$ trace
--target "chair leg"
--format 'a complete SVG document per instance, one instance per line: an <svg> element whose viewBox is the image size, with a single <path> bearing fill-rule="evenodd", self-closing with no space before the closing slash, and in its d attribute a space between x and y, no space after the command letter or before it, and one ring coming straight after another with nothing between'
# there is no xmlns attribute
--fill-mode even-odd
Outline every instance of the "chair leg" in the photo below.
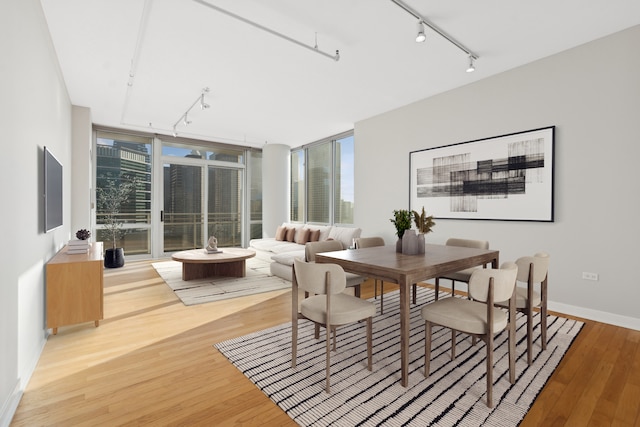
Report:
<svg viewBox="0 0 640 427"><path fill-rule="evenodd" d="M451 330L451 360L454 360L456 356L456 332L455 330Z"/></svg>
<svg viewBox="0 0 640 427"><path fill-rule="evenodd" d="M543 303L541 307L541 311L540 312L541 318L540 323L541 331L542 349L546 351L547 345L547 307L545 303Z"/></svg>
<svg viewBox="0 0 640 427"><path fill-rule="evenodd" d="M412 286L413 295L412 300L413 298L413 303L415 306L417 299L417 285L415 282Z"/></svg>
<svg viewBox="0 0 640 427"><path fill-rule="evenodd" d="M455 281L452 280L451 295L453 297L455 297Z"/></svg>
<svg viewBox="0 0 640 427"><path fill-rule="evenodd" d="M298 320L296 319L292 324L292 368L295 368L297 363L297 347L298 325Z"/></svg>
<svg viewBox="0 0 640 427"><path fill-rule="evenodd" d="M376 279L374 279L374 299L377 299L377 294L378 280Z"/></svg>
<svg viewBox="0 0 640 427"><path fill-rule="evenodd" d="M367 336L367 345L368 365L368 370L372 372L372 317L368 317L366 320Z"/></svg>
<svg viewBox="0 0 640 427"><path fill-rule="evenodd" d="M438 301L439 297L439 285L440 285L439 281L439 277L436 277L435 280L435 301Z"/></svg>
<svg viewBox="0 0 640 427"><path fill-rule="evenodd" d="M540 309L541 319L540 324L541 328L542 348L545 351L547 347L547 312L548 290L548 279L546 276L541 285L541 300Z"/></svg>
<svg viewBox="0 0 640 427"><path fill-rule="evenodd" d="M361 293L360 285L356 285L354 288L354 295L360 299Z"/></svg>
<svg viewBox="0 0 640 427"><path fill-rule="evenodd" d="M515 373L516 375L515 366L516 343L515 322L515 315L512 319L510 315L508 327L508 346L509 368L509 379L511 384L515 384Z"/></svg>
<svg viewBox="0 0 640 427"><path fill-rule="evenodd" d="M384 309L383 305L384 299L384 281L381 281L381 287L380 300L380 304L381 314L384 314Z"/></svg>
<svg viewBox="0 0 640 427"><path fill-rule="evenodd" d="M487 335L486 344L487 353L486 358L486 363L487 401L487 405L490 409L493 407L492 396L493 369L493 346L494 342L493 337L493 333L489 332Z"/></svg>
<svg viewBox="0 0 640 427"><path fill-rule="evenodd" d="M314 337L315 339L319 339L319 337L320 325L316 323L315 325L314 323Z"/></svg>
<svg viewBox="0 0 640 427"><path fill-rule="evenodd" d="M425 368L425 377L428 377L430 370L430 361L431 345L432 329L431 322L425 320L425 362L424 360Z"/></svg>
<svg viewBox="0 0 640 427"><path fill-rule="evenodd" d="M530 306L526 308L527 326L527 362L530 366L532 362L532 347L533 325L533 311Z"/></svg>
<svg viewBox="0 0 640 427"><path fill-rule="evenodd" d="M337 351L337 345L336 340L337 330L336 326L331 327L333 334L333 350L334 352Z"/></svg>
<svg viewBox="0 0 640 427"><path fill-rule="evenodd" d="M326 333L326 393L330 393L330 355L331 341L330 337L331 333L330 330L331 328L328 324L325 329Z"/></svg>

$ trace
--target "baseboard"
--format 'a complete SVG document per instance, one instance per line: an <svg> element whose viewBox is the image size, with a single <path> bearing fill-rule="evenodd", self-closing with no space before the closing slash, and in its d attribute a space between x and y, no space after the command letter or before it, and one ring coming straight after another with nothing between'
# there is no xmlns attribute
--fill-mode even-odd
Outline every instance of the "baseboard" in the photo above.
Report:
<svg viewBox="0 0 640 427"><path fill-rule="evenodd" d="M640 330L640 318L635 318L581 307L550 301L548 301L548 309L557 313L569 315L583 318L622 327L636 330ZM440 285L440 292L450 292L451 289ZM466 292L459 291L461 294L466 295ZM428 284L430 287L434 288L434 285ZM456 289L456 293L459 293L458 289Z"/></svg>
<svg viewBox="0 0 640 427"><path fill-rule="evenodd" d="M4 402L0 411L0 427L9 427L16 411L20 401L23 393L20 384L20 380L18 379L15 384L14 389L9 398Z"/></svg>
<svg viewBox="0 0 640 427"><path fill-rule="evenodd" d="M636 330L640 330L640 318L634 318L596 310L549 301L548 304L548 309L560 313L574 316L605 323Z"/></svg>
<svg viewBox="0 0 640 427"><path fill-rule="evenodd" d="M38 362L44 349L49 334L48 330L44 330L43 338L41 341L40 346L36 354L33 354L31 361L19 374L21 377L17 379L14 389L9 398L4 402L0 411L0 427L9 427L22 397L25 389L31 378L36 368Z"/></svg>

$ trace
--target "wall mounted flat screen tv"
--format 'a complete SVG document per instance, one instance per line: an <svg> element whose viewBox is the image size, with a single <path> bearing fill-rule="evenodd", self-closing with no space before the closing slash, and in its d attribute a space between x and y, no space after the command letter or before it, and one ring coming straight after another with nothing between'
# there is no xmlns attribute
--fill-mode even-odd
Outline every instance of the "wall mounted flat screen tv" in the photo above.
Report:
<svg viewBox="0 0 640 427"><path fill-rule="evenodd" d="M63 166L56 158L47 147L44 147L44 209L45 233L58 228L63 224Z"/></svg>

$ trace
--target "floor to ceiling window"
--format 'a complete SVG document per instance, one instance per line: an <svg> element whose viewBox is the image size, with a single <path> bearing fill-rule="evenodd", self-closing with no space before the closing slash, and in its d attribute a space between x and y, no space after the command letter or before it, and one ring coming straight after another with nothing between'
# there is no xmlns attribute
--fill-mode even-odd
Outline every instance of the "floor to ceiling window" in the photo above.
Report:
<svg viewBox="0 0 640 427"><path fill-rule="evenodd" d="M333 169L332 160L333 142L329 141L313 145L307 148L307 166L306 170L307 194L307 222L318 223L331 223L331 201Z"/></svg>
<svg viewBox="0 0 640 427"><path fill-rule="evenodd" d="M291 221L327 224L353 224L354 194L354 140L353 131L335 137L326 139L292 151L291 156L291 202L290 209Z"/></svg>
<svg viewBox="0 0 640 427"><path fill-rule="evenodd" d="M220 247L246 247L250 238L262 236L262 182L261 178L262 150L198 141L98 129L95 133L96 149L95 188L105 187L109 179L118 185L125 180L135 179L136 189L122 206L118 218L123 225L124 232L117 245L124 248L126 255L140 258L159 257L175 251L204 247L210 235L216 236ZM97 202L94 228L96 241L103 241L105 213Z"/></svg>
<svg viewBox="0 0 640 427"><path fill-rule="evenodd" d="M111 132L98 131L96 135L96 188L105 188L111 182L116 186L125 181L135 181L135 189L129 196L127 201L122 204L116 220L122 223L123 232L116 242L116 246L124 248L126 255L151 254L151 204L152 182L152 138ZM96 227L95 240L103 242L104 224L108 214L100 200L96 200ZM105 248L111 247L110 243L105 242Z"/></svg>
<svg viewBox="0 0 640 427"><path fill-rule="evenodd" d="M354 224L354 204L355 200L354 183L355 174L354 171L354 136L351 134L335 140L334 147L334 203L333 207L334 211L334 222L342 224Z"/></svg>

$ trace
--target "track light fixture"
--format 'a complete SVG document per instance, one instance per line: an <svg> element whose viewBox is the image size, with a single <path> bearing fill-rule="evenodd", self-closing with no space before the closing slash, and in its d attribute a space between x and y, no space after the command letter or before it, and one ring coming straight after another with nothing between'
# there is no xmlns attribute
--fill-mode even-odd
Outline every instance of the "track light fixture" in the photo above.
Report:
<svg viewBox="0 0 640 427"><path fill-rule="evenodd" d="M474 59L473 56L469 55L469 65L467 69L466 70L467 73L470 73L475 71L474 63Z"/></svg>
<svg viewBox="0 0 640 427"><path fill-rule="evenodd" d="M236 14L203 0L193 0L193 1L211 9L224 14L254 27L290 42L315 52L332 59L337 62L340 58L339 50L336 50L335 55L319 50L317 44L317 33L316 36L316 41L315 46L308 45L304 43L255 22Z"/></svg>
<svg viewBox="0 0 640 427"><path fill-rule="evenodd" d="M455 46L467 54L470 60L470 64L466 71L471 72L475 70L473 61L479 59L479 56L474 53L469 49L429 21L401 0L390 0L418 20L418 30L416 38L416 42L423 42L426 38L424 31L424 27L425 25Z"/></svg>
<svg viewBox="0 0 640 427"><path fill-rule="evenodd" d="M201 110L207 109L211 106L205 102L205 95L209 93L210 89L206 86L201 93L191 105L185 112L176 122L173 126L173 130L172 135L176 138L178 135L177 130L177 126L182 122L186 126L193 122L189 120L188 116L192 109L199 103Z"/></svg>
<svg viewBox="0 0 640 427"><path fill-rule="evenodd" d="M200 99L200 106L201 110L207 109L210 108L210 105L204 102L204 93L202 93Z"/></svg>
<svg viewBox="0 0 640 427"><path fill-rule="evenodd" d="M417 24L417 31L416 42L421 43L425 41L426 39L426 34L425 36L423 21L419 20Z"/></svg>

